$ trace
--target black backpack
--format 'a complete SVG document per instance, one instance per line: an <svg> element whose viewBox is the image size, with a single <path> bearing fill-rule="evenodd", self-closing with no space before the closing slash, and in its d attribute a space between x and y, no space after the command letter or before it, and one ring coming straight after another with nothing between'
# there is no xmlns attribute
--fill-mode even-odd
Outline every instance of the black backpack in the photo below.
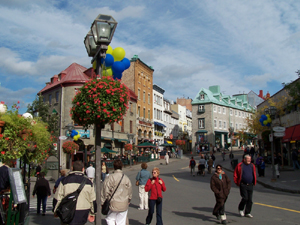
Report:
<svg viewBox="0 0 300 225"><path fill-rule="evenodd" d="M191 167L195 167L195 161L193 159L191 162Z"/></svg>
<svg viewBox="0 0 300 225"><path fill-rule="evenodd" d="M86 183L87 179L85 176L82 182L77 190L69 194L62 199L59 205L56 210L56 213L63 223L69 224L73 219L75 214L78 197L81 191L84 187Z"/></svg>

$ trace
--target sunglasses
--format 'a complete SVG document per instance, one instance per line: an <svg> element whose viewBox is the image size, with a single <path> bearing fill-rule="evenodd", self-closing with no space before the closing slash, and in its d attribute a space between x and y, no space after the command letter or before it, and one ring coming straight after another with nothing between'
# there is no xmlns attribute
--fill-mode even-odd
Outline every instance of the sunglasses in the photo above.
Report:
<svg viewBox="0 0 300 225"><path fill-rule="evenodd" d="M151 172L155 174L158 172Z"/></svg>
<svg viewBox="0 0 300 225"><path fill-rule="evenodd" d="M223 169L219 167L215 169L218 169L216 170Z"/></svg>

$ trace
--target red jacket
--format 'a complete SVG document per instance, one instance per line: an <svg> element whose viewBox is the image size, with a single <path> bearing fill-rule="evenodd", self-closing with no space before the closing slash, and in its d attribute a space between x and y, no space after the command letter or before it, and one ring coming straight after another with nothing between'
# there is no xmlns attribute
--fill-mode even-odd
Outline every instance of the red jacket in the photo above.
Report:
<svg viewBox="0 0 300 225"><path fill-rule="evenodd" d="M240 162L236 167L234 171L234 183L238 186L240 186L241 181L242 177L242 163L244 162ZM252 162L251 164L253 169L254 183L252 184L256 185L256 171L255 166Z"/></svg>
<svg viewBox="0 0 300 225"><path fill-rule="evenodd" d="M158 178L149 178L145 186L145 191L147 192L151 191L151 194L150 199L152 200L156 200L158 196L159 197L163 198L162 194L162 190L164 192L166 191L166 187L164 181L160 178L159 178L162 182L162 184L159 184L158 182ZM152 179L153 180L155 180L155 183L153 184L151 184ZM157 192L158 190L158 194Z"/></svg>

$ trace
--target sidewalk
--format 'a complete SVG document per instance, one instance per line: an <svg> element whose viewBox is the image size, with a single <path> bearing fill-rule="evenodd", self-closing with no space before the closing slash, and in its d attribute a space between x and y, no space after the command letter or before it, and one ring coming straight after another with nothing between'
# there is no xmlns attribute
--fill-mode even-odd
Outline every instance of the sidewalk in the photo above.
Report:
<svg viewBox="0 0 300 225"><path fill-rule="evenodd" d="M274 190L286 192L300 194L300 170L296 170L294 171L292 167L285 166L283 170L280 167L279 171L280 173L280 177L275 179L277 180L275 181L271 181L272 175L272 169L271 164L266 164L265 172L265 176L263 177L258 177L257 175L257 183L262 185L267 188L274 189ZM222 165L225 170L232 172L234 172L234 171L231 165L231 160L229 159L229 155L227 151L225 162L220 159L222 158L220 153L216 153L218 161ZM233 150L233 153L236 160L237 158L240 163L242 159L243 151L242 150Z"/></svg>

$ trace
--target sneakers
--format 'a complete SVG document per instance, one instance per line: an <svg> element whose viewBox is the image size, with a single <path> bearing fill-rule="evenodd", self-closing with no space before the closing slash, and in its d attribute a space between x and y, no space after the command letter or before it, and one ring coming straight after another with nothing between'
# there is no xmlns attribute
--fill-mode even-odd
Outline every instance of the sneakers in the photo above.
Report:
<svg viewBox="0 0 300 225"><path fill-rule="evenodd" d="M244 212L241 210L239 210L239 213L242 218L244 216Z"/></svg>
<svg viewBox="0 0 300 225"><path fill-rule="evenodd" d="M245 217L252 218L254 217L250 214L246 214Z"/></svg>
<svg viewBox="0 0 300 225"><path fill-rule="evenodd" d="M138 208L138 210L145 210L142 208Z"/></svg>

